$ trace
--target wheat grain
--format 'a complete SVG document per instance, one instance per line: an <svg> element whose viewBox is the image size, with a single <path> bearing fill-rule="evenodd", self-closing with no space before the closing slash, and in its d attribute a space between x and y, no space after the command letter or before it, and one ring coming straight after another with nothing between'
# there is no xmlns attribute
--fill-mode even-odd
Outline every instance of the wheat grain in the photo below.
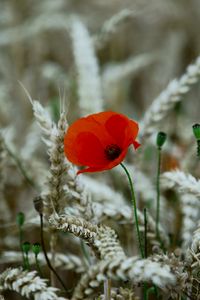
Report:
<svg viewBox="0 0 200 300"><path fill-rule="evenodd" d="M21 268L8 268L1 274L0 275L0 291L9 290L15 291L23 296L24 296L31 299L32 295L34 299L35 300L66 300L66 298L60 297L55 294L59 291L59 290L55 288L47 286L47 280L43 279L38 276L36 271L32 271L30 272L21 270L23 269Z"/></svg>
<svg viewBox="0 0 200 300"><path fill-rule="evenodd" d="M176 103L182 100L184 95L188 93L193 85L199 80L200 72L200 57L197 57L194 63L188 66L185 73L181 76L179 80L175 79L169 83L168 87L153 101L150 107L149 107L140 123L140 133L143 139L144 140L156 130L159 124L166 116Z"/></svg>
<svg viewBox="0 0 200 300"><path fill-rule="evenodd" d="M57 268L60 268L64 270L73 270L78 273L83 273L85 270L84 265L80 258L78 256L71 254L66 254L58 253L58 251L55 255L55 262L54 266ZM13 263L17 263L21 262L22 257L21 252L13 251L6 251L1 253L0 262L2 264ZM38 256L38 260L41 266L42 266L46 265L46 261L44 256L41 252ZM29 261L31 265L35 265L35 256L33 253L29 253ZM47 253L50 260L51 260L52 255L51 253Z"/></svg>
<svg viewBox="0 0 200 300"><path fill-rule="evenodd" d="M176 188L182 193L192 194L199 198L200 194L200 181L198 180L190 174L186 174L183 172L179 170L174 170L176 171L167 172L163 173L163 174L161 177L161 183L164 188Z"/></svg>
<svg viewBox="0 0 200 300"><path fill-rule="evenodd" d="M152 261L148 259L141 260L136 257L126 258L119 257L115 257L115 260L112 256L111 260L102 261L97 264L89 269L87 273L83 275L79 283L76 287L73 295L72 300L84 299L93 294L95 289L105 280L106 276L115 280L130 280L134 283L144 282L152 282L156 285L165 290L168 289L173 289L176 283L176 279L175 274L171 271L169 266L162 263Z"/></svg>
<svg viewBox="0 0 200 300"><path fill-rule="evenodd" d="M101 84L101 79L100 81L98 62L94 50L91 38L87 29L83 23L75 16L72 20L71 29L71 33L73 48L73 52L76 66L78 75L78 84L79 104L81 111L83 115L101 111L103 110L103 106Z"/></svg>

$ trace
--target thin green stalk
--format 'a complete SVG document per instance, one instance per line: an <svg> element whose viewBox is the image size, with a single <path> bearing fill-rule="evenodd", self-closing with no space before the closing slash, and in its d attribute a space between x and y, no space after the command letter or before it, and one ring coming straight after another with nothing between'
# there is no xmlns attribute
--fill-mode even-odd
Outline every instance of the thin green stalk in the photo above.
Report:
<svg viewBox="0 0 200 300"><path fill-rule="evenodd" d="M26 265L25 256L22 246L23 242L23 235L22 226L19 225L19 237L20 249L22 254L23 268L26 269Z"/></svg>
<svg viewBox="0 0 200 300"><path fill-rule="evenodd" d="M39 255L35 254L35 261L38 272L42 278L43 275L40 267L39 259L38 261L38 256Z"/></svg>
<svg viewBox="0 0 200 300"><path fill-rule="evenodd" d="M26 270L30 270L30 266L28 254L27 252L25 255L25 268Z"/></svg>
<svg viewBox="0 0 200 300"><path fill-rule="evenodd" d="M137 213L136 200L134 190L133 182L129 173L127 169L123 163L119 164L121 165L125 172L128 178L129 183L131 191L131 195L133 208L135 219L136 230L139 246L141 257L144 258L144 254L143 250L141 237L139 229L139 225Z"/></svg>
<svg viewBox="0 0 200 300"><path fill-rule="evenodd" d="M80 243L82 252L85 259L85 261L87 265L87 266L91 265L91 261L90 257L86 248L86 246L83 240L81 239Z"/></svg>
<svg viewBox="0 0 200 300"><path fill-rule="evenodd" d="M147 290L147 299L149 299L149 296L153 293L155 296L157 300L158 298L158 294L157 287L155 286L151 287Z"/></svg>
<svg viewBox="0 0 200 300"><path fill-rule="evenodd" d="M158 158L157 175L156 185L157 195L157 200L156 217L156 236L159 241L160 239L159 231L160 215L160 177L161 161L161 150L162 149L158 148Z"/></svg>
<svg viewBox="0 0 200 300"><path fill-rule="evenodd" d="M144 208L144 257L147 258L148 254L147 236L147 210L148 209ZM147 300L148 299L147 294L148 286L146 282L144 282L144 300Z"/></svg>
<svg viewBox="0 0 200 300"><path fill-rule="evenodd" d="M40 231L41 243L43 251L45 258L46 261L49 268L55 275L67 293L68 291L68 290L64 283L62 279L55 270L52 266L50 261L47 255L47 253L44 240L43 227L43 215L44 214L40 213Z"/></svg>
<svg viewBox="0 0 200 300"><path fill-rule="evenodd" d="M147 236L147 221L148 223L147 216L147 210L148 209L144 208L144 255L146 259L148 256L148 251Z"/></svg>

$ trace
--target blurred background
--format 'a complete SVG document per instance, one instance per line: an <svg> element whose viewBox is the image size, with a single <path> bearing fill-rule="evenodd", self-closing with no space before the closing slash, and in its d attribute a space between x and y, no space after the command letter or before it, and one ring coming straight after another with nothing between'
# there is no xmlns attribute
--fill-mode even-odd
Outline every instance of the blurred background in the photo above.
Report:
<svg viewBox="0 0 200 300"><path fill-rule="evenodd" d="M200 17L200 4L198 0L173 0L148 0L125 0L121 1L115 0L90 0L45 0L41 1L33 0L0 0L0 21L0 120L2 127L11 124L21 133L19 139L25 134L32 117L31 108L19 81L23 84L33 99L37 99L51 107L56 115L56 107L60 97L65 97L67 103L72 109L69 115L69 121L75 118L78 113L77 70L75 60L76 47L74 46L72 34L75 29L72 21L77 18L87 30L93 44L100 78L101 90L101 96L104 101L104 107L108 109L129 112L139 119L152 101L167 85L170 80L181 75L186 67L190 63L198 56L200 49L200 42L198 28ZM194 88L184 105L184 111L197 118L199 105L198 88ZM78 50L83 60L87 61L87 53L83 46ZM91 86L93 78L93 73L91 73ZM80 47L81 45L81 31L80 33Z"/></svg>
<svg viewBox="0 0 200 300"><path fill-rule="evenodd" d="M32 198L37 194L28 183L29 177L25 179L22 168L26 168L26 175L37 181L41 187L45 181L48 167L48 160L45 147L41 140L41 133L33 118L32 106L28 98L37 99L44 106L55 121L59 119L60 111L63 105L68 112L68 117L69 124L78 117L101 110L112 110L124 113L137 120L142 119L149 106L168 84L172 79L180 77L185 71L186 67L196 59L200 52L199 26L200 22L200 0L193 0L76 0L0 0L0 126L6 139L6 143L10 151L10 156L1 151L1 180L0 193L2 197L0 215L0 221L11 225L1 226L1 234L5 238L1 240L0 248L10 250L18 247L17 229L14 225L16 213L21 210L29 212L32 207ZM181 144L176 156L180 157L180 148L182 155L186 146L190 147L189 139L192 135L191 125L199 121L200 101L199 97L200 85L196 84L188 94L184 96L184 100L176 105L166 123L162 123L160 130L164 130L166 125L171 135L171 140ZM174 134L174 128L179 128L179 134L183 139L184 146ZM8 237L8 233L15 227L14 235ZM179 162L172 159L172 164L177 167ZM185 137L187 141L185 146Z"/></svg>

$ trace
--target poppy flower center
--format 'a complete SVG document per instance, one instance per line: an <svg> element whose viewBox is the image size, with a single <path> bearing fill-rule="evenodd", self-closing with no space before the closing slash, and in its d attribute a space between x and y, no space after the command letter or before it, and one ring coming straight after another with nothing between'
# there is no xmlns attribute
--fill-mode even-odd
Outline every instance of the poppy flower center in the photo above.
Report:
<svg viewBox="0 0 200 300"><path fill-rule="evenodd" d="M110 144L112 145L108 145L105 150L105 152L107 159L111 161L114 160L120 156L121 152L122 152L120 147L119 146L115 144Z"/></svg>

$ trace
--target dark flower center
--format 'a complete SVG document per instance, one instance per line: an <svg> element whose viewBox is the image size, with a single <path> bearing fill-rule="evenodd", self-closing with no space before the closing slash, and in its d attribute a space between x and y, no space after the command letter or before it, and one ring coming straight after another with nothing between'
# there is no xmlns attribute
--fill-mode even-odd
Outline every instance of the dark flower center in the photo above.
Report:
<svg viewBox="0 0 200 300"><path fill-rule="evenodd" d="M105 150L106 158L111 161L116 159L117 158L118 158L121 153L122 152L120 147L119 146L115 144L110 144L112 145L108 145Z"/></svg>

